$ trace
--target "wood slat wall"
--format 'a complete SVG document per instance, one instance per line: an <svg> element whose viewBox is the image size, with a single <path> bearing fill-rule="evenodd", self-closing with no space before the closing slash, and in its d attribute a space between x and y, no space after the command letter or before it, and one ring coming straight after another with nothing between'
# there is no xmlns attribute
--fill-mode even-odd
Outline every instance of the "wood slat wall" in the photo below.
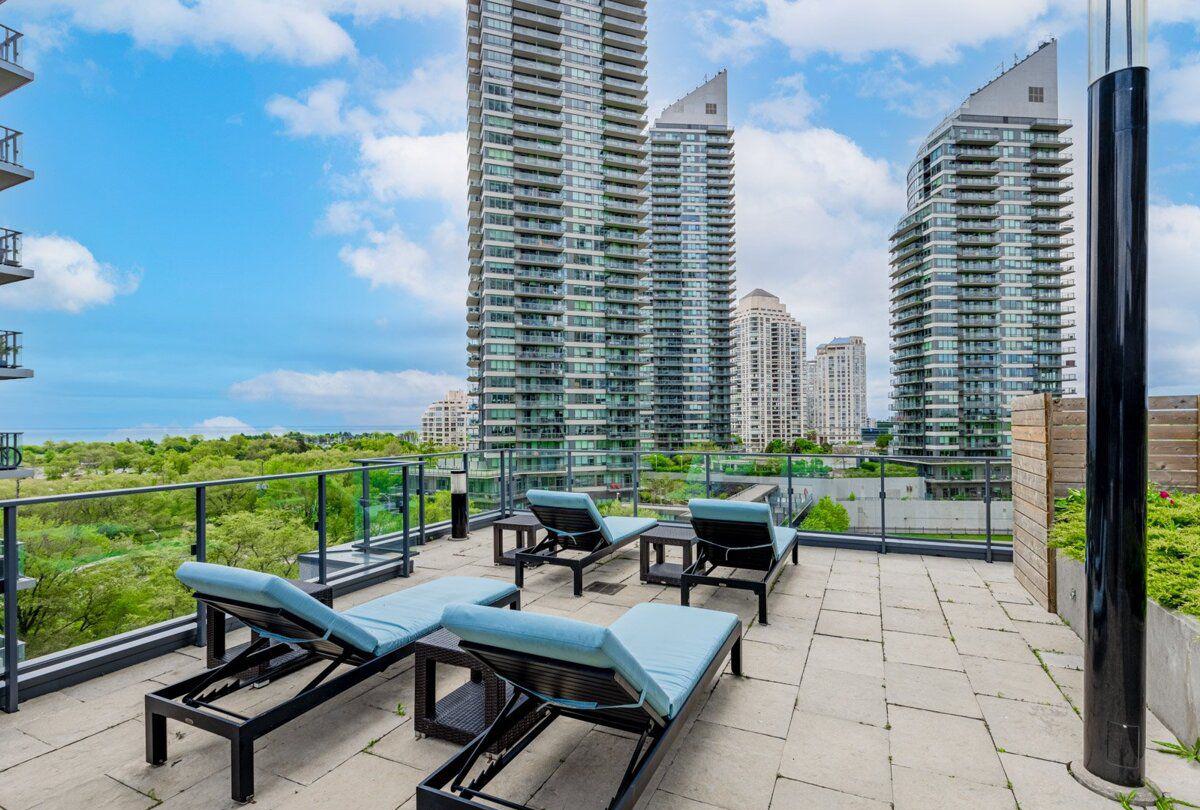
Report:
<svg viewBox="0 0 1200 810"><path fill-rule="evenodd" d="M1055 575L1055 558L1048 547L1048 534L1053 514L1053 483L1055 471L1051 462L1050 439L1052 415L1050 397L1046 395L1032 395L1015 399L1012 406L1013 458L1012 477L1013 509L1014 576L1041 607L1052 612L1056 610Z"/></svg>
<svg viewBox="0 0 1200 810"><path fill-rule="evenodd" d="M1152 483L1166 488L1188 492L1200 492L1200 397L1190 396L1151 397L1148 402L1149 464L1149 478ZM1086 471L1086 401L1081 398L1066 398L1051 401L1052 418L1050 443L1056 498L1065 495L1069 490L1084 487Z"/></svg>
<svg viewBox="0 0 1200 810"><path fill-rule="evenodd" d="M1082 397L1054 399L1047 395L1033 395L1015 399L1012 406L1014 530L1014 576L1041 606L1052 612L1056 609L1054 555L1047 546L1048 532L1053 520L1054 499L1086 485L1086 402ZM1150 397L1148 402L1149 478L1153 484L1178 491L1200 492L1200 396Z"/></svg>

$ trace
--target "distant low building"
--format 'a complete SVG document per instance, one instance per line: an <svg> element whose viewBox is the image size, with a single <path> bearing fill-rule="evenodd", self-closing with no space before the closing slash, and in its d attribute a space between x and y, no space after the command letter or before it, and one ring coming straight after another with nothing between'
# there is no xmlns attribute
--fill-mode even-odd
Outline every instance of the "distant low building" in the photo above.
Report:
<svg viewBox="0 0 1200 810"><path fill-rule="evenodd" d="M860 337L855 336L834 339L817 347L813 385L815 422L809 428L816 431L819 440L833 444L843 444L861 441L862 430L868 421L866 382L866 358L865 341Z"/></svg>
<svg viewBox="0 0 1200 810"><path fill-rule="evenodd" d="M739 300L733 320L735 379L733 395L734 433L741 438L747 450L760 451L774 439L789 441L804 435L804 376L806 345L806 328L789 314L779 298L761 289L756 289Z"/></svg>
<svg viewBox="0 0 1200 810"><path fill-rule="evenodd" d="M894 423L889 420L869 420L868 424L861 429L861 440L864 445L874 445L879 437L893 435Z"/></svg>
<svg viewBox="0 0 1200 810"><path fill-rule="evenodd" d="M468 442L468 422L470 403L467 392L460 390L450 390L445 397L429 405L421 416L421 441L443 446L453 446L467 450Z"/></svg>

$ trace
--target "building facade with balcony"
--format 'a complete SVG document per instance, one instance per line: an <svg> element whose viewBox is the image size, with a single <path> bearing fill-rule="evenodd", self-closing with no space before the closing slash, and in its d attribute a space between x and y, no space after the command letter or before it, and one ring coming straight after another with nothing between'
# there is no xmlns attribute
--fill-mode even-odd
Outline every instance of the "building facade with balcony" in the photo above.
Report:
<svg viewBox="0 0 1200 810"><path fill-rule="evenodd" d="M868 423L866 376L866 351L864 338L853 336L834 339L817 347L815 356L813 380L810 390L815 401L812 408L815 420L807 429L817 432L818 440L835 445L861 442L863 429Z"/></svg>
<svg viewBox="0 0 1200 810"><path fill-rule="evenodd" d="M23 66L21 33L0 24L0 97L5 96L33 81L34 75ZM22 155L22 133L0 125L0 190L9 189L32 179L35 173L24 165ZM22 265L21 248L21 233L7 228L0 228L0 285L16 284L33 278L33 270ZM26 379L33 376L33 371L22 364L22 333L11 329L12 324L0 323L0 381ZM0 424L0 479L29 477L33 471L21 466L20 433L7 431ZM6 410L0 406L0 414Z"/></svg>
<svg viewBox="0 0 1200 810"><path fill-rule="evenodd" d="M461 449L468 449L468 423L470 412L470 401L465 390L451 390L442 398L429 405L422 414L420 425L420 434L422 441L441 446L455 447Z"/></svg>
<svg viewBox="0 0 1200 810"><path fill-rule="evenodd" d="M1070 123L1058 117L1057 43L1050 41L971 95L956 112L940 123L925 141L908 171L908 211L891 236L891 359L896 452L901 455L1007 457L1011 449L1010 403L1015 396L1038 392L1060 393L1073 378L1070 368L1073 287L1072 242ZM979 484L975 470L945 468L954 481L941 488L946 495L966 494Z"/></svg>
<svg viewBox="0 0 1200 810"><path fill-rule="evenodd" d="M574 1L514 0L511 4L469 3L468 10L469 262L468 352L481 448L575 449L576 479L582 485L599 484L616 457L631 457L647 434L648 390L642 367L646 361L648 145L645 0Z"/></svg>
<svg viewBox="0 0 1200 810"><path fill-rule="evenodd" d="M727 447L731 439L732 315L735 289L734 230L733 127L729 124L727 73L722 71L665 109L651 128L651 327L652 361L647 370L652 382L652 439L655 448L681 448L705 442Z"/></svg>
<svg viewBox="0 0 1200 810"><path fill-rule="evenodd" d="M739 300L732 322L734 363L733 408L733 430L748 451L761 451L774 439L789 441L804 435L806 429L805 412L805 382L806 328L790 315L778 297L761 289L756 289Z"/></svg>

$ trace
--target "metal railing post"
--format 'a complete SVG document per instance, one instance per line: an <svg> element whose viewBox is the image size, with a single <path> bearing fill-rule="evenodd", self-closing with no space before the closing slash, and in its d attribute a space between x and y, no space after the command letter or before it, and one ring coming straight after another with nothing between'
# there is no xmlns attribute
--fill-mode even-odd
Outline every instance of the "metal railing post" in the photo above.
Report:
<svg viewBox="0 0 1200 810"><path fill-rule="evenodd" d="M198 562L206 562L207 558L206 526L207 520L206 487L200 486L195 488L195 537L194 556ZM197 603L196 633L194 646L199 647L205 646L206 642L207 618L207 606Z"/></svg>
<svg viewBox="0 0 1200 810"><path fill-rule="evenodd" d="M711 498L711 454L705 452L704 456L705 472L705 498Z"/></svg>
<svg viewBox="0 0 1200 810"><path fill-rule="evenodd" d="M984 500L985 506L985 526L986 560L989 564L993 562L992 533L992 467L991 462L989 459L985 464Z"/></svg>
<svg viewBox="0 0 1200 810"><path fill-rule="evenodd" d="M499 450L499 516L503 518L508 516L507 505L506 457L507 451L503 448Z"/></svg>
<svg viewBox="0 0 1200 810"><path fill-rule="evenodd" d="M420 544L424 545L426 541L426 523L425 482L425 464L423 460L418 460L418 535Z"/></svg>
<svg viewBox="0 0 1200 810"><path fill-rule="evenodd" d="M795 513L794 508L792 456L790 453L786 460L787 482L787 520L789 526L794 521Z"/></svg>
<svg viewBox="0 0 1200 810"><path fill-rule="evenodd" d="M640 451L634 451L633 456L634 461L632 475L632 483L633 491L632 495L633 509L633 516L637 518L640 497L639 495L640 463Z"/></svg>
<svg viewBox="0 0 1200 810"><path fill-rule="evenodd" d="M318 582L325 585L328 577L327 519L327 477L323 474L318 476L317 483L317 511L316 528L318 535Z"/></svg>
<svg viewBox="0 0 1200 810"><path fill-rule="evenodd" d="M371 549L370 503L370 480L369 471L364 464L361 474L361 491L360 504L362 516L363 536L363 542L364 550L369 554Z"/></svg>
<svg viewBox="0 0 1200 810"><path fill-rule="evenodd" d="M5 690L4 711L9 714L18 711L19 651L18 629L19 623L17 598L18 582L17 515L17 506L4 507L3 514L4 583L4 656Z"/></svg>
<svg viewBox="0 0 1200 810"><path fill-rule="evenodd" d="M880 535L880 554L887 554L886 512L886 462L885 457L879 457L880 471L880 514L881 518Z"/></svg>
<svg viewBox="0 0 1200 810"><path fill-rule="evenodd" d="M574 489L573 453L569 447L566 451L567 484L567 491L573 491Z"/></svg>
<svg viewBox="0 0 1200 810"><path fill-rule="evenodd" d="M410 492L409 469L408 465L404 465L401 470L402 528L404 545L407 546L409 541L411 522L409 511L410 511Z"/></svg>
<svg viewBox="0 0 1200 810"><path fill-rule="evenodd" d="M409 466L405 465L402 469L402 496L404 501L402 543L402 568L400 576L406 579L410 574L411 562L409 504Z"/></svg>

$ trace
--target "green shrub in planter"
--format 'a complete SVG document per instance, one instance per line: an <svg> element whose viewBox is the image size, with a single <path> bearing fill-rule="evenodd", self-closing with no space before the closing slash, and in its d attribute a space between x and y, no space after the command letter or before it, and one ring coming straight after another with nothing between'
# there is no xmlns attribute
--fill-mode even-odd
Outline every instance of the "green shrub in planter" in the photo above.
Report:
<svg viewBox="0 0 1200 810"><path fill-rule="evenodd" d="M1153 489L1148 492L1147 537L1147 583L1149 596L1162 606L1200 617L1200 495L1178 494ZM1085 560L1086 538L1086 494L1081 491L1072 491L1067 497L1056 500L1055 520L1050 532L1050 546L1061 549L1069 556L1081 562Z"/></svg>

